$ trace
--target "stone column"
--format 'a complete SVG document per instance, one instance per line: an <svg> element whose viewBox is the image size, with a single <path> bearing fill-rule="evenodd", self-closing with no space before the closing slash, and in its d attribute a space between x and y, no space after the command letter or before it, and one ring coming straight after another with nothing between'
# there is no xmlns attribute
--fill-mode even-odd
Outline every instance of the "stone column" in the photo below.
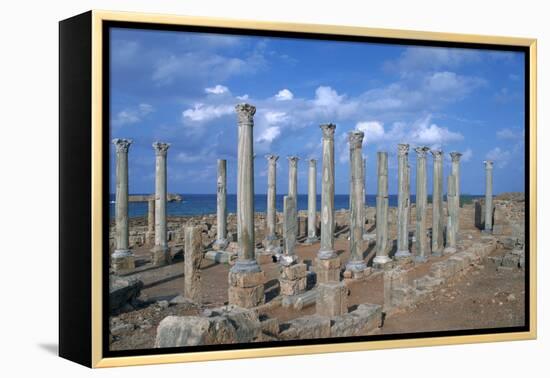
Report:
<svg viewBox="0 0 550 378"><path fill-rule="evenodd" d="M455 198L456 216L459 221L460 217L460 158L462 154L458 152L451 152L450 154L452 161L451 170L451 174L455 176ZM455 229L455 237L459 238L458 237L459 227L459 222L454 223Z"/></svg>
<svg viewBox="0 0 550 378"><path fill-rule="evenodd" d="M226 182L226 159L218 159L217 164L217 238L213 246L214 250L223 250L228 246L227 233L227 225L226 202L227 187Z"/></svg>
<svg viewBox="0 0 550 378"><path fill-rule="evenodd" d="M397 251L395 255L396 259L407 258L411 256L409 249L408 232L408 210L409 206L408 181L408 158L409 144L398 144L398 191L397 234Z"/></svg>
<svg viewBox="0 0 550 378"><path fill-rule="evenodd" d="M297 172L297 168L299 157L295 156L289 156L287 158L289 162L288 195L289 199L295 202L294 206L297 211L297 180L298 176ZM295 232L296 232L296 237L298 237L299 228L298 225L298 214L296 210L296 218L297 216Z"/></svg>
<svg viewBox="0 0 550 378"><path fill-rule="evenodd" d="M286 266L293 265L296 261L295 247L296 243L296 236L297 220L296 201L289 196L284 196L283 212L284 216L283 227L284 253L280 259L281 265Z"/></svg>
<svg viewBox="0 0 550 378"><path fill-rule="evenodd" d="M433 150L431 151L433 158L433 181L432 204L432 255L437 256L442 256L444 246L443 241L444 222L443 205L443 152L440 150Z"/></svg>
<svg viewBox="0 0 550 378"><path fill-rule="evenodd" d="M184 297L185 297L195 302L200 302L201 296L200 286L201 282L200 273L200 266L202 259L202 233L200 228L195 226L189 226L184 229L185 244L184 245Z"/></svg>
<svg viewBox="0 0 550 378"><path fill-rule="evenodd" d="M392 260L388 255L388 219L389 205L388 182L388 156L387 152L377 152L377 158L378 162L377 169L378 185L376 203L376 255L373 261L373 266L376 268L382 268Z"/></svg>
<svg viewBox="0 0 550 378"><path fill-rule="evenodd" d="M170 262L170 257L167 239L167 216L166 212L167 196L167 151L170 145L169 143L155 142L153 146L156 155L155 182L155 245L152 251L152 265L159 266L164 265Z"/></svg>
<svg viewBox="0 0 550 378"><path fill-rule="evenodd" d="M267 211L266 220L267 226L266 231L267 231L265 244L267 253L271 255L281 253L280 243L276 233L277 218L276 205L276 167L279 156L271 154L267 154L266 158L268 162L268 179L267 202Z"/></svg>
<svg viewBox="0 0 550 378"><path fill-rule="evenodd" d="M150 244L154 244L155 226L155 200L154 196L151 196L153 197L148 199L148 229L146 235L147 243Z"/></svg>
<svg viewBox="0 0 550 378"><path fill-rule="evenodd" d="M127 139L113 139L113 143L116 149L116 178L115 207L116 229L115 239L116 241L116 248L111 257L111 265L115 273L121 271L135 269L133 252L129 249L129 230L128 207L128 151L132 141Z"/></svg>
<svg viewBox="0 0 550 378"><path fill-rule="evenodd" d="M446 233L446 246L444 250L444 254L451 254L456 252L456 229L455 225L457 213L456 202L456 177L452 174L448 176L447 193L447 207L448 211Z"/></svg>
<svg viewBox="0 0 550 378"><path fill-rule="evenodd" d="M314 159L309 159L308 182L308 208L307 231L307 235L306 244L312 244L318 240L316 232L316 176L317 178L316 169L316 165L317 161Z"/></svg>
<svg viewBox="0 0 550 378"><path fill-rule="evenodd" d="M351 198L350 223L350 259L346 265L346 271L351 272L353 278L362 278L367 267L363 257L364 203L364 190L363 169L362 146L364 135L363 131L353 131L348 134L350 153L350 173L352 185Z"/></svg>
<svg viewBox="0 0 550 378"><path fill-rule="evenodd" d="M428 147L417 147L415 150L417 157L416 186L416 246L415 261L420 262L425 262L429 256L430 252L428 248L426 223L427 209L427 172L426 155L429 150Z"/></svg>
<svg viewBox="0 0 550 378"><path fill-rule="evenodd" d="M485 223L483 232L488 233L492 233L493 225L493 161L485 161L486 184L485 199L485 218L484 216Z"/></svg>
<svg viewBox="0 0 550 378"><path fill-rule="evenodd" d="M340 261L334 249L334 231L335 227L334 216L334 136L336 125L332 124L324 124L320 126L323 134L322 141L322 182L321 205L321 237L320 248L317 255L317 282L339 281L340 277Z"/></svg>
<svg viewBox="0 0 550 378"><path fill-rule="evenodd" d="M253 135L254 115L257 108L248 104L239 104L235 107L238 117L238 161L237 184L237 210L238 256L236 263L229 272L229 303L246 308L254 307L264 302L264 275L255 257L254 216L254 196Z"/></svg>

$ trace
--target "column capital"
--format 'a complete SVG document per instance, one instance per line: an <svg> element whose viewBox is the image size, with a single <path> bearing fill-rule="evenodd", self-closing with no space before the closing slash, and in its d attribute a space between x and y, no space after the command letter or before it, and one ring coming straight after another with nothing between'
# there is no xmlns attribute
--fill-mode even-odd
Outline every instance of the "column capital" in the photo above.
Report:
<svg viewBox="0 0 550 378"><path fill-rule="evenodd" d="M450 152L450 157L451 155L452 162L459 162L462 155L462 153L458 152Z"/></svg>
<svg viewBox="0 0 550 378"><path fill-rule="evenodd" d="M418 158L425 158L427 153L430 149L428 147L424 146L419 146L415 148L414 149L416 153Z"/></svg>
<svg viewBox="0 0 550 378"><path fill-rule="evenodd" d="M334 139L334 135L336 126L337 125L330 123L326 124L321 124L320 127L322 130L323 135L323 139L327 139L332 140Z"/></svg>
<svg viewBox="0 0 550 378"><path fill-rule="evenodd" d="M353 130L348 133L348 139L350 146L350 148L361 148L364 137L364 132L357 130Z"/></svg>
<svg viewBox="0 0 550 378"><path fill-rule="evenodd" d="M316 166L317 160L317 159L312 158L310 159L309 160L309 166Z"/></svg>
<svg viewBox="0 0 550 378"><path fill-rule="evenodd" d="M274 154L266 154L265 157L269 163L276 163L279 158L279 156Z"/></svg>
<svg viewBox="0 0 550 378"><path fill-rule="evenodd" d="M443 151L441 150L432 150L434 149L430 150L430 151L432 155L434 160L437 161L442 161L443 155Z"/></svg>
<svg viewBox="0 0 550 378"><path fill-rule="evenodd" d="M157 141L152 144L152 145L155 150L156 155L159 155L166 156L168 148L171 146L169 145L171 144Z"/></svg>
<svg viewBox="0 0 550 378"><path fill-rule="evenodd" d="M488 169L493 169L494 162L490 160L489 160L482 162L485 164L485 168Z"/></svg>
<svg viewBox="0 0 550 378"><path fill-rule="evenodd" d="M122 152L127 153L130 146L133 142L131 139L128 139L116 138L111 141L115 145L117 153Z"/></svg>
<svg viewBox="0 0 550 378"><path fill-rule="evenodd" d="M238 125L245 124L253 126L253 118L255 114L256 110L256 107L252 105L245 103L241 103L243 104L237 104L235 107L235 111L237 112L238 118Z"/></svg>
<svg viewBox="0 0 550 378"><path fill-rule="evenodd" d="M294 166L298 163L299 159L299 157L297 156L287 156L288 161L289 159L289 164Z"/></svg>
<svg viewBox="0 0 550 378"><path fill-rule="evenodd" d="M409 144L398 144L398 156L405 156L408 154L409 150Z"/></svg>

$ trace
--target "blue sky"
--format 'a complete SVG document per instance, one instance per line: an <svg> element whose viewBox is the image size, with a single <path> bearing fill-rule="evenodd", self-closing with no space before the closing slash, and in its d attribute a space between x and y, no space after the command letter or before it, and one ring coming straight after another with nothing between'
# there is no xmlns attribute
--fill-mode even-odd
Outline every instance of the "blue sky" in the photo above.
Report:
<svg viewBox="0 0 550 378"><path fill-rule="evenodd" d="M152 193L154 186L154 153L151 143L156 140L172 143L168 153L168 191L182 193L216 193L216 159L228 160L228 193L235 193L237 134L235 103L247 102L257 107L254 131L255 145L255 193L266 193L267 153L279 154L277 185L279 194L286 193L288 186L288 155L300 156L298 193L307 193L307 159L321 157L321 123L335 122L336 194L348 194L349 160L348 132L356 128L365 132L363 153L367 159L367 194L376 194L376 151L389 152L390 193L397 193L397 143L443 149L446 154L445 175L450 171L449 151L462 151L461 193L479 194L484 192L484 159L495 160L494 185L496 193L524 190L524 57L523 53L376 44L124 29L111 30L111 137L134 139L129 153L130 193ZM414 189L416 153L411 148L410 159L413 194ZM114 187L114 147L111 145L111 191ZM428 158L429 176L431 181L432 156Z"/></svg>

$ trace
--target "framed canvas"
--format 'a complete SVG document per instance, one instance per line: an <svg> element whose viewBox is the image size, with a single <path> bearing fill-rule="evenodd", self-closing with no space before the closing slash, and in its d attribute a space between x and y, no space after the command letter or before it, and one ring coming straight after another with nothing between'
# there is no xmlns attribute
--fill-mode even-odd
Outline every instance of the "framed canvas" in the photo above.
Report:
<svg viewBox="0 0 550 378"><path fill-rule="evenodd" d="M536 338L536 40L530 39L322 25L275 23L163 15L91 11L60 22L60 356L90 367L100 367L528 339Z"/></svg>

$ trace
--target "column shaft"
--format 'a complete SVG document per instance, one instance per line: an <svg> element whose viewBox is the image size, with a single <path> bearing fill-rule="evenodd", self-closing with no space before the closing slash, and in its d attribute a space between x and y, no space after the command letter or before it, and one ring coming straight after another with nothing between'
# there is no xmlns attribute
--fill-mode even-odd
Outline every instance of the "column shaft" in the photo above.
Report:
<svg viewBox="0 0 550 378"><path fill-rule="evenodd" d="M166 212L167 198L167 151L170 145L168 143L156 142L152 144L156 154L155 175L155 245L153 249L153 265L162 265L170 262L169 250L167 240L167 216Z"/></svg>
<svg viewBox="0 0 550 378"><path fill-rule="evenodd" d="M322 182L321 205L321 241L320 249L318 253L318 258L322 260L335 258L336 254L334 250L334 134L336 126L332 124L321 125L323 133L322 146Z"/></svg>
<svg viewBox="0 0 550 378"><path fill-rule="evenodd" d="M278 240L276 234L277 215L276 212L276 165L279 157L275 155L270 154L265 156L268 162L268 178L267 201L267 210L266 221L267 225L266 244L266 251L273 253L280 252L276 241Z"/></svg>
<svg viewBox="0 0 550 378"><path fill-rule="evenodd" d="M379 266L387 263L392 260L388 256L388 213L389 209L388 186L388 157L387 152L377 152L377 172L378 182L376 204L376 255L373 261L374 266Z"/></svg>
<svg viewBox="0 0 550 378"><path fill-rule="evenodd" d="M427 173L426 154L429 149L428 147L417 147L415 150L417 154L416 190L416 251L415 260L421 262L426 261L429 256L429 253L427 239L426 218L427 212Z"/></svg>
<svg viewBox="0 0 550 378"><path fill-rule="evenodd" d="M447 204L448 214L447 218L446 239L446 246L443 253L447 254L456 252L456 229L455 225L457 212L456 203L456 177L452 174L448 176L447 191Z"/></svg>
<svg viewBox="0 0 550 378"><path fill-rule="evenodd" d="M432 205L432 254L436 256L441 256L444 247L443 242L444 221L443 206L443 152L439 150L433 150L431 151L433 158L433 182Z"/></svg>
<svg viewBox="0 0 550 378"><path fill-rule="evenodd" d="M485 199L485 214L484 221L485 219L484 231L488 233L492 233L493 223L493 161L485 161L486 184Z"/></svg>
<svg viewBox="0 0 550 378"><path fill-rule="evenodd" d="M227 227L226 198L227 190L226 167L226 159L218 159L217 164L217 238L215 242L216 248L223 249L228 245L227 234Z"/></svg>
<svg viewBox="0 0 550 378"><path fill-rule="evenodd" d="M317 241L316 228L316 176L317 178L316 169L316 160L312 158L309 162L308 179L308 218L307 227L308 231L307 233L308 237L306 243L312 243Z"/></svg>
<svg viewBox="0 0 550 378"><path fill-rule="evenodd" d="M408 191L409 187L408 162L408 158L409 144L398 144L398 191L397 236L397 251L395 255L396 258L405 258L410 256L408 241L408 219L409 199L409 195Z"/></svg>

